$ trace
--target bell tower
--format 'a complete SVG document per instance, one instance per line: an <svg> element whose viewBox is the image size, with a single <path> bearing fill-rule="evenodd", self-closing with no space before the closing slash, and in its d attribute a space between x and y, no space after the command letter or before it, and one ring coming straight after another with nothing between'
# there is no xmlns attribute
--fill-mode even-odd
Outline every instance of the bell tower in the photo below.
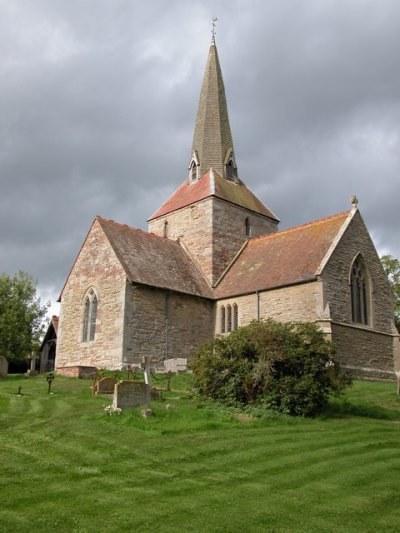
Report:
<svg viewBox="0 0 400 533"><path fill-rule="evenodd" d="M228 265L249 238L276 231L279 220L246 186L239 178L230 125L224 84L215 39L214 31L210 47L199 100L187 177L177 190L149 219L149 231L167 238L178 240L192 259L203 273L210 286L215 286Z"/></svg>

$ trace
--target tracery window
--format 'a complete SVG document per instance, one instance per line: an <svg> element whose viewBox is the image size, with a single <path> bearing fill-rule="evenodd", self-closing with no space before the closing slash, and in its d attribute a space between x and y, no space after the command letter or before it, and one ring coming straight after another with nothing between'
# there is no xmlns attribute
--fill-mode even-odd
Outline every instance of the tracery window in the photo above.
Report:
<svg viewBox="0 0 400 533"><path fill-rule="evenodd" d="M84 300L84 315L83 319L82 342L93 341L95 337L96 323L98 303L97 297L93 289L90 289Z"/></svg>
<svg viewBox="0 0 400 533"><path fill-rule="evenodd" d="M368 278L364 262L361 255L358 255L353 263L352 267L350 283L351 287L352 319L354 323L368 324L369 320L369 311Z"/></svg>

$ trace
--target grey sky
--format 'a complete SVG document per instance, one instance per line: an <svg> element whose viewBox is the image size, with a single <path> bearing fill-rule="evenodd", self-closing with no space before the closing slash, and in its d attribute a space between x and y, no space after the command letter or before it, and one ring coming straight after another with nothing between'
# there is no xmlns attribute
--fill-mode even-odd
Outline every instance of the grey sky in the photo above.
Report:
<svg viewBox="0 0 400 533"><path fill-rule="evenodd" d="M0 272L28 271L38 279L42 299L55 301L95 215L146 229L146 220L184 179L189 158L197 104L211 36L211 17L218 16L216 40L224 79L240 177L282 221L281 229L349 209L351 194L358 195L360 209L379 251L400 257L398 200L400 188L400 2L396 0L238 0L202 1L190 0L0 0Z"/></svg>

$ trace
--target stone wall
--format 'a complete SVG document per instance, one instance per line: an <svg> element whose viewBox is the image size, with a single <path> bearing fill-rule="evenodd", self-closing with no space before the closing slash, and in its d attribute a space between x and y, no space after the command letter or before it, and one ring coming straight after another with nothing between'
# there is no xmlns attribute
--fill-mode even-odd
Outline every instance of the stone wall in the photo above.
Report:
<svg viewBox="0 0 400 533"><path fill-rule="evenodd" d="M248 295L218 301L216 308L215 334L221 333L221 306L233 305L235 302L238 306L239 326L243 326L258 318L263 319L272 318L281 322L296 321L314 321L322 318L324 311L322 307L322 283L318 281L295 285L257 293L253 293Z"/></svg>
<svg viewBox="0 0 400 533"><path fill-rule="evenodd" d="M189 358L199 343L212 338L213 334L213 302L204 299L136 285L127 284L126 291L126 308L123 359L125 364L132 364L140 362L143 356L147 355L151 357L152 365L162 366L165 359L174 358Z"/></svg>
<svg viewBox="0 0 400 533"><path fill-rule="evenodd" d="M343 370L358 378L381 379L394 379L393 344L393 339L390 335L386 335L362 328L337 324L332 323L332 339L337 349L336 359Z"/></svg>
<svg viewBox="0 0 400 533"><path fill-rule="evenodd" d="M266 217L214 197L211 197L158 218L149 222L149 231L160 236L164 235L165 222L168 222L168 238L175 240L180 240L205 275L210 284L214 284L219 278L227 266L246 241L245 226L246 217L248 217L251 229L251 237L266 234L276 231L276 224Z"/></svg>
<svg viewBox="0 0 400 533"><path fill-rule="evenodd" d="M337 359L344 366L351 368L353 375L361 377L388 377L388 372L393 372L394 366L399 365L400 357L400 347L393 319L393 296L378 255L363 221L357 210L321 274L324 285L324 301L329 304L332 327L332 339L337 347ZM369 297L370 301L370 317L368 325L352 323L350 272L353 261L358 253L362 255L368 272L370 283Z"/></svg>
<svg viewBox="0 0 400 533"><path fill-rule="evenodd" d="M125 273L114 253L99 224L96 220L90 230L70 274L62 293L57 343L56 370L63 367L90 366L101 368L120 368L122 363L122 347L125 288ZM95 339L89 342L82 342L82 332L85 295L90 288L94 289L98 297L98 304Z"/></svg>

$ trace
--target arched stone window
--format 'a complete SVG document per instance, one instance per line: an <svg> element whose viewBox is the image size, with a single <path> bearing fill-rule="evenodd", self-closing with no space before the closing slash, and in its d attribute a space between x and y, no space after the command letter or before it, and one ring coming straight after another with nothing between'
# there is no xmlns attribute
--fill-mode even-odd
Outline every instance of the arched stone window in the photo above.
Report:
<svg viewBox="0 0 400 533"><path fill-rule="evenodd" d="M83 320L82 341L83 342L93 341L95 337L96 323L98 303L97 297L93 289L90 289L85 298L84 303L84 316Z"/></svg>
<svg viewBox="0 0 400 533"><path fill-rule="evenodd" d="M364 261L361 255L358 255L354 261L352 266L350 279L352 311L352 318L353 322L363 324L368 324L370 319L369 304L369 285L367 273Z"/></svg>
<svg viewBox="0 0 400 533"><path fill-rule="evenodd" d="M220 329L221 333L225 333L226 331L226 311L224 306L221 307L220 324Z"/></svg>
<svg viewBox="0 0 400 533"><path fill-rule="evenodd" d="M168 221L164 221L163 236L164 238L168 238Z"/></svg>
<svg viewBox="0 0 400 533"><path fill-rule="evenodd" d="M233 330L236 330L238 327L238 305L235 303L234 302L233 309Z"/></svg>
<svg viewBox="0 0 400 533"><path fill-rule="evenodd" d="M232 310L231 305L228 305L227 308L227 331L228 333L232 331Z"/></svg>

